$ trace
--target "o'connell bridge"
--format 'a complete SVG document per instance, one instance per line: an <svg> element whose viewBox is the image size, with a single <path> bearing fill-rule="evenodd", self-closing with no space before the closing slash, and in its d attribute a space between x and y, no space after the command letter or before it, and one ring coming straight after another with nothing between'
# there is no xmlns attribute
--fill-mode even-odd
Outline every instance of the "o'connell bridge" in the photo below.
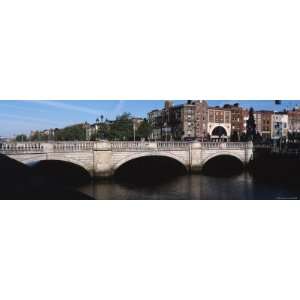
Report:
<svg viewBox="0 0 300 300"><path fill-rule="evenodd" d="M164 157L175 160L183 165L188 172L200 172L204 165L210 160L221 155L226 155L234 157L240 161L245 165L250 161L253 155L253 146L251 142L161 142L152 142L102 141L96 142L28 142L4 143L0 144L0 153L25 164L46 160L53 160L64 161L79 165L89 172L92 177L108 177L113 176L115 172L119 167L128 162L137 158L153 156Z"/></svg>

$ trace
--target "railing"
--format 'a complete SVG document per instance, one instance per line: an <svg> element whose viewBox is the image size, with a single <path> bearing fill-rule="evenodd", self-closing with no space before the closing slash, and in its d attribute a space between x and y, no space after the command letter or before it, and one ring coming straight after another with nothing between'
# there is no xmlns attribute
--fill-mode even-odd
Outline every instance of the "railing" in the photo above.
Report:
<svg viewBox="0 0 300 300"><path fill-rule="evenodd" d="M22 143L16 142L14 143L0 143L0 153L7 154L30 153L38 153L61 152L76 152L92 150L94 146L94 142L60 142L36 143L30 142Z"/></svg>
<svg viewBox="0 0 300 300"><path fill-rule="evenodd" d="M239 149L244 149L251 148L253 147L251 141L250 143L246 142L202 142L201 144L201 148L204 149L232 149L230 150Z"/></svg>
<svg viewBox="0 0 300 300"><path fill-rule="evenodd" d="M132 149L136 150L139 149L143 149L149 146L149 143L147 142L140 142L122 141L112 141L111 143L110 141L111 147L111 149L114 150Z"/></svg>
<svg viewBox="0 0 300 300"><path fill-rule="evenodd" d="M0 143L0 153L5 153L3 154L10 153L40 153L44 152L44 149L43 144L39 143Z"/></svg>
<svg viewBox="0 0 300 300"><path fill-rule="evenodd" d="M125 142L113 141L115 142L111 142L111 147L112 151L139 151L168 150L183 150L188 149L189 145L189 143L185 142L133 142L123 141Z"/></svg>
<svg viewBox="0 0 300 300"><path fill-rule="evenodd" d="M189 148L190 143L188 142L163 142L159 141L158 143L157 141L157 148L162 150L167 149L185 149Z"/></svg>
<svg viewBox="0 0 300 300"><path fill-rule="evenodd" d="M169 142L160 141L156 142L152 142L144 141L146 142L122 141L84 142L79 142L62 142L34 143L30 142L22 143L14 142L16 143L0 143L0 153L8 154L23 153L33 153L70 152L90 151L102 149L115 151L150 151L187 150L191 147L206 149L245 149L253 147L252 143L240 142L180 142L175 141Z"/></svg>
<svg viewBox="0 0 300 300"><path fill-rule="evenodd" d="M88 151L93 150L94 146L94 142L58 142L53 144L53 152L75 152Z"/></svg>

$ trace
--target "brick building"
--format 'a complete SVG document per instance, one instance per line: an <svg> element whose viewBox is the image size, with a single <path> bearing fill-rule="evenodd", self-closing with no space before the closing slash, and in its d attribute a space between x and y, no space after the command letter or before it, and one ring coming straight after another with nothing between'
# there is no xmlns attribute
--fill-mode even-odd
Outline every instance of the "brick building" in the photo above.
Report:
<svg viewBox="0 0 300 300"><path fill-rule="evenodd" d="M235 133L237 133L238 137L240 137L243 132L245 132L244 120L245 114L245 109L241 108L238 103L236 103L233 105L225 104L223 108L225 109L229 109L231 112L231 135Z"/></svg>
<svg viewBox="0 0 300 300"><path fill-rule="evenodd" d="M256 126L256 131L261 135L264 140L272 138L271 137L272 118L273 112L271 111L262 110L258 111L254 111L254 118ZM246 124L249 117L249 112L246 108L243 113L244 117L243 132L247 133L246 132Z"/></svg>
<svg viewBox="0 0 300 300"><path fill-rule="evenodd" d="M289 111L288 112L288 128L289 132L294 133L299 133L300 131L300 109L298 108L294 108L293 110Z"/></svg>
<svg viewBox="0 0 300 300"><path fill-rule="evenodd" d="M148 113L148 117L149 121L153 128L152 137L154 139L171 140L200 139L206 137L207 127L207 101L196 100L198 101L187 101L187 103L173 106L172 101L165 101L165 107L161 110L154 110Z"/></svg>

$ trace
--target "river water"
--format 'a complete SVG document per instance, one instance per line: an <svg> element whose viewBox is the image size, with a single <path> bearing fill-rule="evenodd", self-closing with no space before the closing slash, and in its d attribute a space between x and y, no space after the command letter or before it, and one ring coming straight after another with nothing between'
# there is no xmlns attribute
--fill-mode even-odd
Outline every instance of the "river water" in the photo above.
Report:
<svg viewBox="0 0 300 300"><path fill-rule="evenodd" d="M171 199L265 199L300 199L300 188L296 186L292 186L288 184L272 183L268 183L263 180L256 180L253 175L245 171L237 175L224 177L210 176L202 174L183 175L158 182L149 182L146 184L132 182L123 182L115 179L95 181L85 185L81 186L78 190L91 196L96 199Z"/></svg>

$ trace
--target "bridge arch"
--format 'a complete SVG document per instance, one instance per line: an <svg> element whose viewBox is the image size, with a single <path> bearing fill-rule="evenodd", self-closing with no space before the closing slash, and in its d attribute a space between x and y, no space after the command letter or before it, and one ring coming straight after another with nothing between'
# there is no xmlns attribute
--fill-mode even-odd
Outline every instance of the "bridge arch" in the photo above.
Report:
<svg viewBox="0 0 300 300"><path fill-rule="evenodd" d="M186 162L181 158L173 154L169 153L164 153L150 152L147 152L143 153L138 153L131 155L129 155L123 158L113 165L113 173L115 173L117 169L118 169L124 164L133 160L145 157L164 157L175 160L183 166L188 173L189 170L188 163Z"/></svg>
<svg viewBox="0 0 300 300"><path fill-rule="evenodd" d="M33 157L30 157L22 159L17 159L16 157L12 157L15 159L25 164L37 163L43 161L54 161L70 163L77 166L81 167L83 169L88 172L91 177L93 176L93 170L89 168L81 162L79 160L68 158L64 158L48 157L45 155L38 155L34 156L33 154Z"/></svg>
<svg viewBox="0 0 300 300"><path fill-rule="evenodd" d="M209 155L205 158L202 161L202 169L206 163L212 159L221 156L226 156L233 157L237 159L244 165L245 165L245 160L244 156L240 155L237 154L233 152L223 151L219 151L219 152Z"/></svg>

